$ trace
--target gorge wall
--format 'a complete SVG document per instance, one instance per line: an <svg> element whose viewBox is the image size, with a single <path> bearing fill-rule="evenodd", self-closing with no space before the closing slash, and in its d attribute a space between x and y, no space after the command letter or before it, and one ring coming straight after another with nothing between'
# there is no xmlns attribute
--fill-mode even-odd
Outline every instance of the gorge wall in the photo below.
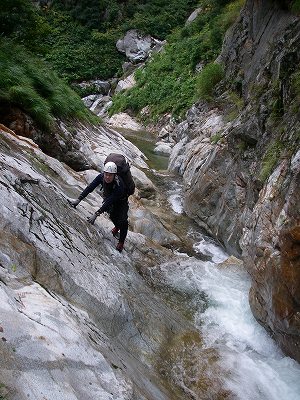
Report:
<svg viewBox="0 0 300 400"><path fill-rule="evenodd" d="M218 60L225 68L225 78L218 86L216 100L209 102L199 102L188 111L186 120L177 126L174 135L178 142L173 149L170 161L170 169L183 175L185 186L185 211L209 232L223 242L228 251L243 258L246 267L252 278L250 297L251 308L257 320L268 329L288 355L300 360L300 188L299 112L300 30L300 18L291 13L278 2L248 0L238 20L226 35L221 55Z"/></svg>

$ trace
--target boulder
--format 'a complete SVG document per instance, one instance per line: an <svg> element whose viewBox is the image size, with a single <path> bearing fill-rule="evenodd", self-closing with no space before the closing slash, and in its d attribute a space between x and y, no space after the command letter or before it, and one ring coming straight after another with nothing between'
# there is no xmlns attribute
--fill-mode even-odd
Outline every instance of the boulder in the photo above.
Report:
<svg viewBox="0 0 300 400"><path fill-rule="evenodd" d="M152 182L141 169L136 168L135 166L131 166L131 172L134 179L134 181L138 190L138 194L140 198L145 198L150 199L155 197L157 190L155 186Z"/></svg>
<svg viewBox="0 0 300 400"><path fill-rule="evenodd" d="M136 82L134 77L134 73L132 73L132 74L121 80L119 80L115 90L115 93L117 93L123 90L129 89L135 86Z"/></svg>
<svg viewBox="0 0 300 400"><path fill-rule="evenodd" d="M113 115L105 122L110 126L116 128L120 128L129 130L134 131L141 131L145 128L127 113L118 113Z"/></svg>
<svg viewBox="0 0 300 400"><path fill-rule="evenodd" d="M140 207L132 209L130 213L130 217L131 225L135 232L139 232L140 233L151 240L163 246L169 246L181 243L180 242L180 239L174 234L165 228L161 221L145 208L141 206Z"/></svg>
<svg viewBox="0 0 300 400"><path fill-rule="evenodd" d="M91 93L96 94L100 94L105 95L109 94L109 92L111 88L111 84L109 81L95 80L92 80L88 81L84 81L78 84L78 87L85 90L89 90Z"/></svg>
<svg viewBox="0 0 300 400"><path fill-rule="evenodd" d="M170 155L172 151L172 147L170 143L161 142L157 142L155 145L154 152L158 154L169 155Z"/></svg>
<svg viewBox="0 0 300 400"><path fill-rule="evenodd" d="M145 35L141 33L137 30L133 29L128 31L123 38L118 40L116 44L118 51L126 55L130 62L135 64L146 60L149 56L154 47L156 52L158 49L162 44L161 42L153 38L149 35Z"/></svg>

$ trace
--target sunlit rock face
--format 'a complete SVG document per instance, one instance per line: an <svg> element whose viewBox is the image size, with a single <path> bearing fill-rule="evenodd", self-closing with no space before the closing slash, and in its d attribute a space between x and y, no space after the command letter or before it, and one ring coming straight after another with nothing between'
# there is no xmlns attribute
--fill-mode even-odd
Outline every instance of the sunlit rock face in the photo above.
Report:
<svg viewBox="0 0 300 400"><path fill-rule="evenodd" d="M112 224L106 215L101 215L93 226L85 221L103 200L97 190L78 206L76 210L69 206L67 199L76 197L85 186L91 174L75 172L64 164L46 155L30 139L17 137L14 133L2 126L0 132L0 198L0 316L0 357L1 361L0 382L4 386L8 400L24 400L29 397L38 398L81 400L91 399L182 399L182 391L164 377L157 367L162 363L165 348L173 335L197 334L186 319L168 308L165 303L157 298L138 273L135 266L150 266L174 258L172 252L152 242L143 235L130 230L123 254L115 249L116 241L111 234Z"/></svg>
<svg viewBox="0 0 300 400"><path fill-rule="evenodd" d="M293 82L300 60L300 49L299 45L300 27L299 17L282 6L282 2L272 1L259 2L248 0L237 22L227 33L221 54L217 60L224 65L226 80L217 87L217 106L199 102L187 113L187 119L177 127L177 142L171 154L169 168L183 176L185 187L184 210L211 234L221 240L228 251L237 256L243 256L246 267L253 279L250 302L254 315L274 336L286 352L299 360L299 280L298 276L299 262L297 257L299 222L299 165L297 153L299 146L299 104ZM271 190L272 198L268 194Z"/></svg>
<svg viewBox="0 0 300 400"><path fill-rule="evenodd" d="M162 47L163 42L153 38L149 35L145 35L135 29L133 29L126 32L125 36L117 41L116 46L120 52L125 54L128 59L133 63L136 63L144 61L147 59L151 52L156 51Z"/></svg>

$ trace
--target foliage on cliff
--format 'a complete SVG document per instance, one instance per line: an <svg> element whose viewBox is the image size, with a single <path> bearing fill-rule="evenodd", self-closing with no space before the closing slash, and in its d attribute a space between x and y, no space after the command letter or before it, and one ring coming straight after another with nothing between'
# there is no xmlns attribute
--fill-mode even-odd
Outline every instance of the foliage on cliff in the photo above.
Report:
<svg viewBox="0 0 300 400"><path fill-rule="evenodd" d="M124 57L116 50L116 42L128 29L135 28L159 38L163 39L174 29L182 25L190 13L198 4L198 0L157 0L153 1L147 0L140 1L132 0L125 1L95 0L55 0L41 8L33 6L32 0L17 0L13 2L6 0L2 0L0 15L0 32L4 37L8 36L24 44L27 48L45 58L56 71L69 82L80 80L96 78L106 79L122 73L121 67Z"/></svg>
<svg viewBox="0 0 300 400"><path fill-rule="evenodd" d="M139 3L134 0L123 2L103 0L94 0L68 1L56 0L41 8L35 6L31 0L3 0L1 4L0 17L1 51L0 92L0 103L19 107L27 113L41 126L50 127L55 117L71 117L91 119L91 114L86 111L83 104L77 96L51 69L55 69L59 76L68 82L85 79L100 78L106 79L121 73L121 64L125 59L117 50L115 45L117 40L129 28L139 28L144 32L163 38L185 20L187 16L198 2L194 0L185 1L145 0ZM41 59L49 63L47 65Z"/></svg>
<svg viewBox="0 0 300 400"><path fill-rule="evenodd" d="M244 2L240 0L230 1L214 1L202 0L201 5L201 11L195 21L175 31L167 37L168 43L162 52L156 55L144 69L136 72L137 86L126 92L118 94L114 99L114 103L111 112L130 110L137 113L147 106L148 110L147 117L152 120L167 112L179 117L199 98L209 100L213 92L213 88L222 78L222 66L214 64L210 64L219 54L225 32L237 17Z"/></svg>
<svg viewBox="0 0 300 400"><path fill-rule="evenodd" d="M73 20L90 29L94 29L102 32L106 32L112 29L120 29L120 32L124 32L129 29L138 29L157 38L163 39L177 27L183 25L188 15L197 6L198 1L192 0L120 0L54 0L53 5L62 12L67 12Z"/></svg>

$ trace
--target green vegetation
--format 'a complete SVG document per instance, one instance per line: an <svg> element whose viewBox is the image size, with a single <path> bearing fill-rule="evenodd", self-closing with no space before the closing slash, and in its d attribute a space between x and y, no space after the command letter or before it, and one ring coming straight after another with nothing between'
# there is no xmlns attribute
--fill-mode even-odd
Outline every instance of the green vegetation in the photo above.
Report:
<svg viewBox="0 0 300 400"><path fill-rule="evenodd" d="M300 0L293 0L290 7L291 11L297 14L299 14L300 12Z"/></svg>
<svg viewBox="0 0 300 400"><path fill-rule="evenodd" d="M238 116L241 112L244 106L244 101L242 97L239 93L238 91L231 90L226 93L226 96L222 96L221 104L224 104L226 108L226 112L225 119L226 122L230 122L237 118Z"/></svg>
<svg viewBox="0 0 300 400"><path fill-rule="evenodd" d="M198 0L144 0L140 1L134 0L121 1L113 0L53 0L50 5L40 8L33 5L32 0L2 0L0 15L0 33L5 37L9 37L24 45L28 49L38 54L47 60L60 76L65 78L69 82L94 78L107 79L122 73L121 65L126 58L116 50L116 42L129 29L135 28L162 40L175 29L183 24L189 14L198 5Z"/></svg>
<svg viewBox="0 0 300 400"><path fill-rule="evenodd" d="M15 45L12 41L1 39L0 42L0 104L11 104L19 107L27 113L43 128L50 129L54 121L54 117L69 118L76 118L93 122L97 118L87 110L80 98L74 91L53 72L49 68L49 66L40 60L34 57L21 46Z"/></svg>
<svg viewBox="0 0 300 400"><path fill-rule="evenodd" d="M69 15L53 11L48 11L46 16L49 24L54 27L44 40L44 45L48 47L44 55L45 58L49 63L66 81L71 82L96 78L107 79L115 75L120 75L122 71L121 65L125 58L116 50L116 42L120 35L118 31L112 30L105 32L91 31L85 27L73 21Z"/></svg>
<svg viewBox="0 0 300 400"><path fill-rule="evenodd" d="M270 117L275 123L281 119L283 115L284 112L283 107L283 102L281 85L279 80L274 80L271 85L272 95L270 101L270 108L271 112Z"/></svg>
<svg viewBox="0 0 300 400"><path fill-rule="evenodd" d="M221 132L220 132L216 133L217 134L211 136L210 140L212 144L217 144L220 140L222 137L222 136Z"/></svg>
<svg viewBox="0 0 300 400"><path fill-rule="evenodd" d="M0 15L0 68L0 103L18 106L31 116L41 127L50 128L55 117L88 119L92 118L80 100L67 84L94 78L107 79L121 74L121 65L125 58L116 49L115 43L128 29L135 28L160 39L167 38L168 44L161 53L155 55L145 68L136 72L137 86L128 92L116 95L112 111L129 109L138 114L145 106L149 106L149 118L153 120L162 114L167 112L180 117L198 98L207 99L212 97L215 85L223 77L221 65L213 63L221 48L224 33L237 16L244 0L142 0L129 0L125 1L111 0L55 0L41 9L33 4L32 0L2 0ZM184 26L187 17L198 5L202 10L194 22ZM205 66L200 73L195 72L199 63Z"/></svg>
<svg viewBox="0 0 300 400"><path fill-rule="evenodd" d="M1 383L0 384L0 400L6 400L6 395L5 397L2 393L4 389L5 391L5 385Z"/></svg>
<svg viewBox="0 0 300 400"><path fill-rule="evenodd" d="M41 44L45 36L49 33L50 27L42 16L37 11L36 7L34 7L33 2L29 0L1 0L0 17L0 31L1 37L9 37L15 40L19 44L25 44L27 48L33 51L40 52L42 48Z"/></svg>
<svg viewBox="0 0 300 400"><path fill-rule="evenodd" d="M300 102L300 70L298 69L291 77L291 84L292 90L295 95L298 102Z"/></svg>
<svg viewBox="0 0 300 400"><path fill-rule="evenodd" d="M124 1L114 0L54 0L54 8L59 11L70 15L74 21L92 30L96 30L100 32L106 32L111 30L118 29L120 34L129 29L138 29L147 34L149 34L160 39L164 39L175 28L183 25L190 12L193 11L198 4L198 0L128 0Z"/></svg>
<svg viewBox="0 0 300 400"><path fill-rule="evenodd" d="M276 141L270 144L266 151L262 160L262 165L261 170L259 176L261 181L264 182L266 181L276 166L285 147L281 140L277 140Z"/></svg>
<svg viewBox="0 0 300 400"><path fill-rule="evenodd" d="M196 80L196 84L197 94L199 98L206 100L210 100L212 96L214 88L221 80L224 76L224 72L221 64L211 63L206 65L198 76Z"/></svg>
<svg viewBox="0 0 300 400"><path fill-rule="evenodd" d="M128 110L138 114L144 107L148 106L149 112L146 117L155 121L162 113L171 113L176 117L181 117L192 104L199 99L206 99L211 98L216 84L223 78L223 71L221 65L213 62L221 50L224 33L237 16L244 2L240 0L236 0L232 2L224 1L212 1L204 0L200 3L203 9L194 22L175 31L167 37L168 43L162 52L155 55L150 63L142 70L137 71L135 75L137 83L135 87L123 93L119 93L114 97L111 113ZM206 64L200 73L196 73L196 67L199 62Z"/></svg>

